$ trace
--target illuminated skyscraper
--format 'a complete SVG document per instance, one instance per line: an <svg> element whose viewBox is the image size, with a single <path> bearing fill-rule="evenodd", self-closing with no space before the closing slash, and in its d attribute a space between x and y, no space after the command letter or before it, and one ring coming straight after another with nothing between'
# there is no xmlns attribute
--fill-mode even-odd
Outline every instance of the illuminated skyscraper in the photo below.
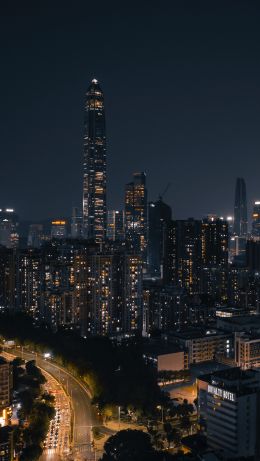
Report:
<svg viewBox="0 0 260 461"><path fill-rule="evenodd" d="M70 233L72 238L82 238L82 216L77 207L73 207L71 221L71 231Z"/></svg>
<svg viewBox="0 0 260 461"><path fill-rule="evenodd" d="M260 237L260 201L255 201L254 204L252 218L252 236L256 237Z"/></svg>
<svg viewBox="0 0 260 461"><path fill-rule="evenodd" d="M83 193L83 218L84 236L94 240L99 243L104 240L106 232L106 216L107 212L106 205L106 142L105 123L104 96L97 80L93 79L87 91L85 107L85 122L84 145L84 170Z"/></svg>
<svg viewBox="0 0 260 461"><path fill-rule="evenodd" d="M14 248L18 246L19 242L19 237L18 230L19 222L18 217L14 210L10 208L0 209L0 244L9 248Z"/></svg>
<svg viewBox="0 0 260 461"><path fill-rule="evenodd" d="M227 302L227 286L228 264L228 222L214 215L210 215L202 221L201 248L201 291L216 298L218 302Z"/></svg>
<svg viewBox="0 0 260 461"><path fill-rule="evenodd" d="M115 241L120 240L124 240L125 236L125 220L124 211L114 210L110 210L107 214L107 239L110 240Z"/></svg>
<svg viewBox="0 0 260 461"><path fill-rule="evenodd" d="M247 236L247 227L248 223L247 216L247 203L246 190L246 186L245 182L243 178L237 178L236 184L235 195L234 218L234 234L238 236Z"/></svg>
<svg viewBox="0 0 260 461"><path fill-rule="evenodd" d="M67 222L64 220L53 220L51 223L51 238L62 239L67 237L67 228L66 230Z"/></svg>
<svg viewBox="0 0 260 461"><path fill-rule="evenodd" d="M126 236L126 240L130 248L137 254L141 254L144 263L146 263L147 253L147 200L146 179L146 175L143 171L139 173L134 173L133 178L133 182L127 184L125 190L125 214Z"/></svg>

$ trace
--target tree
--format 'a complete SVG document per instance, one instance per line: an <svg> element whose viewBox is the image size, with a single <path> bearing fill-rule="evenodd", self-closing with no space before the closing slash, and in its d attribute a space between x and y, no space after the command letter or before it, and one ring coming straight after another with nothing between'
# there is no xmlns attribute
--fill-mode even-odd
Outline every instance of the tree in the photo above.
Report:
<svg viewBox="0 0 260 461"><path fill-rule="evenodd" d="M24 364L24 360L20 357L15 357L12 362L13 367L20 367Z"/></svg>
<svg viewBox="0 0 260 461"><path fill-rule="evenodd" d="M105 453L101 459L103 461L148 461L153 458L154 450L151 443L151 439L149 435L141 431L135 430L123 430L118 432L114 435L108 439L104 446Z"/></svg>
<svg viewBox="0 0 260 461"><path fill-rule="evenodd" d="M177 410L177 414L182 417L183 416L188 416L194 412L194 408L192 404L188 403L187 399L184 399L182 404L178 405L176 409Z"/></svg>
<svg viewBox="0 0 260 461"><path fill-rule="evenodd" d="M20 461L37 461L41 455L42 453L42 449L40 446L36 445L30 445L25 448L24 448L20 457Z"/></svg>
<svg viewBox="0 0 260 461"><path fill-rule="evenodd" d="M188 432L189 432L191 425L190 417L186 415L185 415L181 417L180 422L180 427L184 430Z"/></svg>
<svg viewBox="0 0 260 461"><path fill-rule="evenodd" d="M43 375L40 370L35 364L35 360L31 360L26 363L26 370L28 375L33 377L39 384L45 384L46 380L46 379Z"/></svg>

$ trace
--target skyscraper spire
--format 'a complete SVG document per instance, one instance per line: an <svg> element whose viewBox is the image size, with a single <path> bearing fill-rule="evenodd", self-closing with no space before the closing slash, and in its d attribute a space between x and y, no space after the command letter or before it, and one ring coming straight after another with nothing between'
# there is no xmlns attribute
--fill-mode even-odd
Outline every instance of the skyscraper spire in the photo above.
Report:
<svg viewBox="0 0 260 461"><path fill-rule="evenodd" d="M235 195L234 218L234 234L238 236L247 236L247 227L248 223L247 214L247 207L246 186L244 178L237 178L236 183Z"/></svg>
<svg viewBox="0 0 260 461"><path fill-rule="evenodd" d="M83 193L83 219L84 237L93 239L99 243L103 241L105 237L106 227L106 215L107 211L106 200L106 140L105 123L104 96L98 80L93 78L86 94L85 111L84 153L84 170Z"/></svg>

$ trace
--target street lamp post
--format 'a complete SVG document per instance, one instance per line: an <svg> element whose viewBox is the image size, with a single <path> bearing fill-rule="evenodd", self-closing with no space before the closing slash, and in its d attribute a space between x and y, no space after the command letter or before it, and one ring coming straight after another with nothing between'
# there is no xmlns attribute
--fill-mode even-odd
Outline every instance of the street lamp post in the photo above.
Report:
<svg viewBox="0 0 260 461"><path fill-rule="evenodd" d="M120 412L121 408L122 407L118 406L118 426L120 430L120 418L121 416Z"/></svg>
<svg viewBox="0 0 260 461"><path fill-rule="evenodd" d="M157 407L160 411L161 409L161 422L163 425L164 421L164 409L163 405L158 405Z"/></svg>

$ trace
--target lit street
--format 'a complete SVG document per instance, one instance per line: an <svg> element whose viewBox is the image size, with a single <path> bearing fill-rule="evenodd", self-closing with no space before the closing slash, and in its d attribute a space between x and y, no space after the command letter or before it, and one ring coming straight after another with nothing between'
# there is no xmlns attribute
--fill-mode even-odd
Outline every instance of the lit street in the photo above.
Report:
<svg viewBox="0 0 260 461"><path fill-rule="evenodd" d="M38 367L54 376L63 386L66 390L67 394L70 395L72 403L72 421L73 425L72 446L73 459L77 459L79 461L95 459L95 454L91 448L91 429L93 425L96 425L96 419L93 408L91 404L91 398L89 392L78 379L74 377L67 371L50 361L46 360L38 354L25 352L20 349L9 350L9 352L26 360L35 360ZM44 454L43 460L50 460L52 461L60 459L58 453L50 450L48 454ZM66 458L70 460L70 455Z"/></svg>

